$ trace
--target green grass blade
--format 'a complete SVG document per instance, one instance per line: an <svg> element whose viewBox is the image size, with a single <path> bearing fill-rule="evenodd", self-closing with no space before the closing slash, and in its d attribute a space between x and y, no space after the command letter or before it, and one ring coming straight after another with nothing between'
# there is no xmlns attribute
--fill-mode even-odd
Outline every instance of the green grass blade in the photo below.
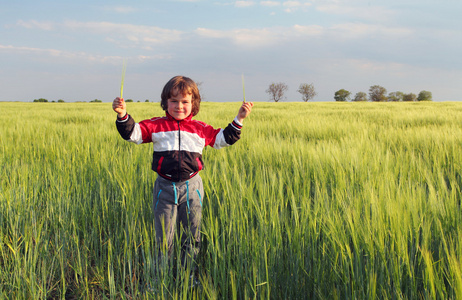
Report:
<svg viewBox="0 0 462 300"><path fill-rule="evenodd" d="M244 74L242 74L242 80L243 94L243 100L244 104L246 102L245 91L244 76Z"/></svg>
<svg viewBox="0 0 462 300"><path fill-rule="evenodd" d="M123 90L125 74L126 68L126 63L124 59L123 63L122 72L121 83L120 94L120 98L123 98Z"/></svg>

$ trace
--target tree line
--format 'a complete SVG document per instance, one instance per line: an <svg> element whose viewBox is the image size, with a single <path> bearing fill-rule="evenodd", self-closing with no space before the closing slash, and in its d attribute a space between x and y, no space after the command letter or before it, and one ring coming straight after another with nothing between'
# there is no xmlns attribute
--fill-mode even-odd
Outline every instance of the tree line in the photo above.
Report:
<svg viewBox="0 0 462 300"><path fill-rule="evenodd" d="M404 101L408 102L423 101L432 101L432 92L424 90L420 91L418 95L411 93L404 93L400 91L392 92L387 94L387 90L383 87L379 85L374 85L369 88L369 96L364 92L357 92L352 100L357 102L362 101L383 102L397 102ZM348 91L344 89L340 89L335 93L334 97L335 101L349 101L352 94Z"/></svg>
<svg viewBox="0 0 462 300"><path fill-rule="evenodd" d="M432 101L432 92L423 90L417 95L413 93L404 93L400 91L392 92L387 94L387 90L383 87L379 85L374 85L369 88L369 95L364 92L359 92L351 99L352 94L350 91L343 89L336 91L334 95L334 100L343 102L351 100L357 102L363 101L382 102L387 102L389 101L394 102L405 101L409 102L418 101ZM285 93L288 89L288 86L284 83L280 82L281 83L271 83L266 91L269 95L271 101L278 102L285 98ZM317 94L313 84L302 83L297 91L301 94L302 100L306 102L314 98Z"/></svg>
<svg viewBox="0 0 462 300"><path fill-rule="evenodd" d="M38 99L34 99L33 102L39 102L46 103L50 102L54 103L55 102L62 103L66 102L64 100L60 99L56 101L48 101L48 100L44 98L40 98ZM92 103L101 103L104 101L97 99L95 99L88 102ZM134 102L134 100L130 99L128 99L124 101L127 102ZM149 102L149 99L147 99L143 102ZM86 102L84 101L76 101L79 102ZM140 102L142 101L138 101L136 102Z"/></svg>
<svg viewBox="0 0 462 300"><path fill-rule="evenodd" d="M369 94L362 92L355 93L355 97L351 98L352 94L350 91L343 89L336 91L334 95L334 100L339 102L352 101L359 102L363 101L382 102L397 102L404 101L408 102L419 101L432 101L432 92L423 90L417 95L413 93L404 93L400 91L392 92L387 94L387 90L383 87L379 85L374 85L369 88ZM269 95L271 101L278 102L285 99L285 94L288 89L288 85L282 82L276 83L271 83L266 91ZM297 91L301 94L302 100L306 102L314 98L317 94L313 84L301 83ZM40 98L33 101L34 102L50 102L46 99ZM103 101L95 98L94 100L88 101L91 103L98 103ZM131 99L127 99L126 102L135 102ZM56 102L66 102L61 99ZM150 102L147 98L144 102ZM198 83L199 87L202 82Z"/></svg>

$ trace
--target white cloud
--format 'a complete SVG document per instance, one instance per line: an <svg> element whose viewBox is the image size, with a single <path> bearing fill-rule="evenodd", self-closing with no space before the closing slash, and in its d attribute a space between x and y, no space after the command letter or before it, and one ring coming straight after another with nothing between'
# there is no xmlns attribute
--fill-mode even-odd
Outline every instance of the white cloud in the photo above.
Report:
<svg viewBox="0 0 462 300"><path fill-rule="evenodd" d="M267 28L262 29L241 29L233 31L233 35L232 37L234 41L237 45L243 46L256 47L260 47L272 44L274 42L273 31Z"/></svg>
<svg viewBox="0 0 462 300"><path fill-rule="evenodd" d="M390 9L380 6L365 6L353 5L350 3L341 3L338 1L323 3L316 6L317 10L328 14L343 15L347 15L353 18L358 19L380 21L384 21L388 20L396 14L396 12Z"/></svg>
<svg viewBox="0 0 462 300"><path fill-rule="evenodd" d="M182 31L160 28L161 27L139 25L125 24L121 24L106 22L88 22L68 21L64 23L65 27L75 30L84 30L93 33L109 34L113 41L118 41L122 43L127 41L137 44L143 43L152 45L155 44L166 44L176 42L181 40L183 35Z"/></svg>
<svg viewBox="0 0 462 300"><path fill-rule="evenodd" d="M312 5L312 3L311 2L303 1L282 1L284 2L278 1L260 1L259 5L269 7L276 7L281 6L283 7L285 12L289 12L287 13L293 12L299 9L303 9L308 7Z"/></svg>
<svg viewBox="0 0 462 300"><path fill-rule="evenodd" d="M55 26L53 22L45 21L41 21L32 20L28 21L18 20L17 23L17 25L28 29L38 29L48 31L54 30Z"/></svg>
<svg viewBox="0 0 462 300"><path fill-rule="evenodd" d="M310 6L313 4L309 2L291 1L286 1L282 3L285 8L285 11L289 13L292 12L293 12L301 8L305 8Z"/></svg>
<svg viewBox="0 0 462 300"><path fill-rule="evenodd" d="M54 49L42 49L38 48L17 46L7 45L0 45L0 51L9 52L18 52L39 53L47 53L52 56L58 56L62 54L62 51Z"/></svg>
<svg viewBox="0 0 462 300"><path fill-rule="evenodd" d="M370 36L378 37L399 38L411 35L414 32L411 29L403 27L393 27L382 25L374 25L363 23L344 23L331 26L329 30L339 38L345 39L352 38L362 38Z"/></svg>
<svg viewBox="0 0 462 300"><path fill-rule="evenodd" d="M317 25L304 26L298 25L294 25L293 28L295 35L308 36L319 36L325 33L325 29L321 26Z"/></svg>
<svg viewBox="0 0 462 300"><path fill-rule="evenodd" d="M273 31L267 28L261 29L239 29L226 31L224 30L216 30L204 28L199 28L195 31L198 36L205 38L217 39L221 39L228 40L235 44L240 46L251 47L251 48L256 47L266 46L274 43L275 36Z"/></svg>
<svg viewBox="0 0 462 300"><path fill-rule="evenodd" d="M147 44L150 46L168 44L180 41L183 37L183 32L178 30L159 28L161 27L152 26L125 24L106 22L91 22L65 21L64 23L42 22L34 20L27 21L19 20L16 25L29 29L37 29L46 31L68 29L87 32L93 34L102 34L107 36L102 38L102 39L120 44L125 44L125 47L134 46L140 46L140 44Z"/></svg>
<svg viewBox="0 0 462 300"><path fill-rule="evenodd" d="M48 49L31 47L27 47L7 45L0 45L0 51L4 52L15 53L20 53L30 55L38 55L42 57L47 57L68 59L72 60L76 59L80 59L88 61L92 61L107 62L114 60L120 61L123 58L112 56L100 56L87 53L83 52L74 52L64 51L56 49Z"/></svg>
<svg viewBox="0 0 462 300"><path fill-rule="evenodd" d="M217 39L224 38L227 36L225 32L225 31L216 30L204 28L197 28L195 31L197 35L208 38L212 38Z"/></svg>
<svg viewBox="0 0 462 300"><path fill-rule="evenodd" d="M256 3L252 1L236 1L235 4L236 7L249 7L254 5Z"/></svg>
<svg viewBox="0 0 462 300"><path fill-rule="evenodd" d="M265 6L271 7L280 6L281 4L280 2L276 1L260 1L260 5Z"/></svg>
<svg viewBox="0 0 462 300"><path fill-rule="evenodd" d="M296 41L304 38L325 36L326 38L339 40L352 39L359 39L368 37L389 38L400 38L412 35L414 31L405 27L395 27L383 25L373 25L365 23L356 23L348 22L325 27L318 25L301 26L297 24L290 27L245 28L230 30L218 30L207 28L198 28L191 33L203 38L227 40L236 45L251 48L263 47L289 41ZM96 35L103 35L102 40L112 43L124 48L138 48L146 50L151 50L157 47L171 45L189 39L191 32L168 29L152 26L113 23L109 22L90 22L68 21L61 24L46 22L40 22L33 20L26 22L21 20L17 23L25 28L46 30L59 29L63 28ZM296 1L290 1L290 3L285 2L286 7L302 7L307 4Z"/></svg>
<svg viewBox="0 0 462 300"><path fill-rule="evenodd" d="M136 12L137 10L136 8L129 6L105 6L103 10L110 11L118 13L122 13L124 14Z"/></svg>
<svg viewBox="0 0 462 300"><path fill-rule="evenodd" d="M283 6L288 7L295 7L308 6L312 4L310 3L303 3L299 1L285 1L284 3L283 1Z"/></svg>
<svg viewBox="0 0 462 300"><path fill-rule="evenodd" d="M255 29L239 29L226 31L222 30L216 30L204 28L199 28L195 31L198 36L206 38L217 39L223 39L231 41L234 45L243 46L249 48L254 48L263 47L280 44L280 43L297 39L322 35L324 31L323 27L317 25L307 26L295 25L291 27L275 27Z"/></svg>
<svg viewBox="0 0 462 300"><path fill-rule="evenodd" d="M49 59L51 58L55 61L57 58L75 62L75 61L88 62L116 64L118 65L124 58L120 56L106 56L94 54L83 52L78 52L64 51L56 49L48 49L31 47L27 47L7 45L0 45L0 52L8 53L23 54L28 56L32 56L37 55L43 60ZM137 55L126 59L138 62L142 62L150 60L165 59L171 58L170 55L163 55L151 56Z"/></svg>

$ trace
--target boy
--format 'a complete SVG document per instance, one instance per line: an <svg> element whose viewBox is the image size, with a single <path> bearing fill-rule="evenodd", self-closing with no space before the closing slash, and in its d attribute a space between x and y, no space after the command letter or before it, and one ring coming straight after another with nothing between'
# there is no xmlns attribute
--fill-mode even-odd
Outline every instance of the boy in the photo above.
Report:
<svg viewBox="0 0 462 300"><path fill-rule="evenodd" d="M175 76L164 86L161 96L161 105L167 116L142 121L136 124L131 116L127 114L125 101L118 97L113 102L113 110L118 114L116 124L119 134L126 140L138 144L152 142L154 150L153 155L152 168L158 175L155 182L153 207L154 211L156 237L157 243L171 255L175 232L183 228L184 232L180 233L181 239L181 264L185 267L189 255L194 262L199 251L200 235L200 227L203 191L202 180L198 173L203 168L202 151L205 146L211 146L217 149L234 144L239 139L243 121L251 112L253 102L244 102L240 108L236 117L225 129L215 129L209 125L192 119L199 111L201 98L197 86L194 81L187 77L181 76Z"/></svg>

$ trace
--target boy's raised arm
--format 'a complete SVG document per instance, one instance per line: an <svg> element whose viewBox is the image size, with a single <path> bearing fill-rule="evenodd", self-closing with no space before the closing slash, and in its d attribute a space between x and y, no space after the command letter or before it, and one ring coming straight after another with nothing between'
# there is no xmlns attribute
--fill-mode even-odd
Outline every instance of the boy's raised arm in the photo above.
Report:
<svg viewBox="0 0 462 300"><path fill-rule="evenodd" d="M126 114L126 103L123 98L118 97L114 99L112 106L113 110L118 114L118 118L123 118Z"/></svg>
<svg viewBox="0 0 462 300"><path fill-rule="evenodd" d="M254 105L253 102L243 102L243 103L238 112L237 118L237 122L238 121L242 124L244 119L250 114L253 106Z"/></svg>
<svg viewBox="0 0 462 300"><path fill-rule="evenodd" d="M241 129L243 125L243 121L251 112L253 106L253 102L243 102L242 106L239 109L238 113L233 122L219 132L212 147L218 149L232 145L240 139Z"/></svg>
<svg viewBox="0 0 462 300"><path fill-rule="evenodd" d="M135 121L127 114L126 107L126 103L123 98L118 97L114 99L112 106L114 110L117 114L117 121L115 122L119 133L123 139L130 141L134 130L136 126Z"/></svg>

